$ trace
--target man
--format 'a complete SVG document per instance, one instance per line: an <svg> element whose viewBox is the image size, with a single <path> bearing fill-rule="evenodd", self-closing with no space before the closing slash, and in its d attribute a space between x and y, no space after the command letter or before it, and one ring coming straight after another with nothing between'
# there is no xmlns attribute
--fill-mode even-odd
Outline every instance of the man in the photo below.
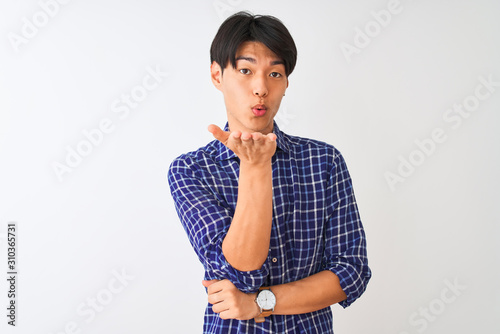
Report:
<svg viewBox="0 0 500 334"><path fill-rule="evenodd" d="M224 130L214 125L208 127L216 139L198 150L179 156L170 166L168 178L178 214L193 247L205 269L205 280L201 283L207 288L208 304L205 315L204 333L333 333L331 305L338 303L346 308L364 292L371 275L367 262L365 236L358 212L349 174L341 154L332 146L322 142L288 135L280 131L274 120L288 85L288 78L295 66L297 53L293 39L281 21L271 16L255 16L242 12L229 17L221 26L211 46L211 79L216 88L223 93L228 122Z"/></svg>

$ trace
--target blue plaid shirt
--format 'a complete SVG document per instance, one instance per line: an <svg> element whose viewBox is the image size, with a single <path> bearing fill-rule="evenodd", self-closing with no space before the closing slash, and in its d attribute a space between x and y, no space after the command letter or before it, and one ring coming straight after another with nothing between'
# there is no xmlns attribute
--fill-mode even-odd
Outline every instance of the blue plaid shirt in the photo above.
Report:
<svg viewBox="0 0 500 334"><path fill-rule="evenodd" d="M367 260L365 235L359 215L350 177L343 156L332 146L319 141L286 135L274 123L274 132L277 136L277 149L272 160L273 182L273 216L271 237L268 258L259 270L249 271L240 271L232 267L226 260L222 251L222 242L230 226L237 202L239 159L232 151L216 140L197 150L180 156L171 163L168 175L169 184L178 214L190 241L205 270L205 279L228 279L243 292L256 292L260 286L271 286L296 281L324 270L330 270L339 277L341 286L348 298L339 304L346 308L364 292L371 275ZM222 320L208 304L205 312L204 333L316 333L321 334L334 333L331 307L310 313L294 315L270 315L263 324L253 321Z"/></svg>

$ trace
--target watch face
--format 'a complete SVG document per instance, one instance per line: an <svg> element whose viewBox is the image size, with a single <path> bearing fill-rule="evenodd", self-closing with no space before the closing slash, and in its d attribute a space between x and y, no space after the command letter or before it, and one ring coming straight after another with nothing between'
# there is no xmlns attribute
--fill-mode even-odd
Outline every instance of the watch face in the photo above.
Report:
<svg viewBox="0 0 500 334"><path fill-rule="evenodd" d="M260 307L265 310L274 309L274 308L276 304L276 298L274 294L269 290L264 290L260 291L257 298L257 302Z"/></svg>

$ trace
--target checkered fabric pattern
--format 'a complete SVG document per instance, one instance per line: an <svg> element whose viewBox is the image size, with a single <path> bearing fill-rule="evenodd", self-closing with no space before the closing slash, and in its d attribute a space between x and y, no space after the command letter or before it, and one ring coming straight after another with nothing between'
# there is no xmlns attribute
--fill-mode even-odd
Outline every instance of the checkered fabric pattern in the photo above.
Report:
<svg viewBox="0 0 500 334"><path fill-rule="evenodd" d="M367 259L365 233L359 216L350 176L345 162L339 151L330 145L319 141L287 135L274 124L274 132L277 136L277 149L272 159L273 181L273 216L270 246L267 260L259 270L242 272L232 267L226 260L222 251L222 242L230 226L237 202L239 159L232 151L216 140L197 150L183 155L174 160L169 169L168 178L176 209L191 244L205 269L205 279L228 279L243 292L256 292L260 286L271 286L296 281L325 270L330 270L339 277L341 286L348 298L339 305L346 307L356 300L365 290L371 275ZM330 307L306 314L292 315L270 315L263 324L253 321L221 320L208 303L205 313L204 333L313 333L324 334L333 333L333 319Z"/></svg>

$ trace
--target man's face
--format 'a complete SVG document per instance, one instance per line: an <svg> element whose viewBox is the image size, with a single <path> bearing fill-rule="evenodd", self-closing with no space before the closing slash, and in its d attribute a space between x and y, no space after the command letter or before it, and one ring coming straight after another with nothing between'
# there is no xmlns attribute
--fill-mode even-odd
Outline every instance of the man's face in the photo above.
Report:
<svg viewBox="0 0 500 334"><path fill-rule="evenodd" d="M273 120L279 108L283 96L288 85L288 80L286 76L283 61L263 44L259 42L243 42L236 52L236 69L228 64L223 73L219 65L215 61L211 67L211 74L214 85L223 93L226 107L229 126L231 131L238 130L242 132L259 132L267 134L273 131Z"/></svg>

